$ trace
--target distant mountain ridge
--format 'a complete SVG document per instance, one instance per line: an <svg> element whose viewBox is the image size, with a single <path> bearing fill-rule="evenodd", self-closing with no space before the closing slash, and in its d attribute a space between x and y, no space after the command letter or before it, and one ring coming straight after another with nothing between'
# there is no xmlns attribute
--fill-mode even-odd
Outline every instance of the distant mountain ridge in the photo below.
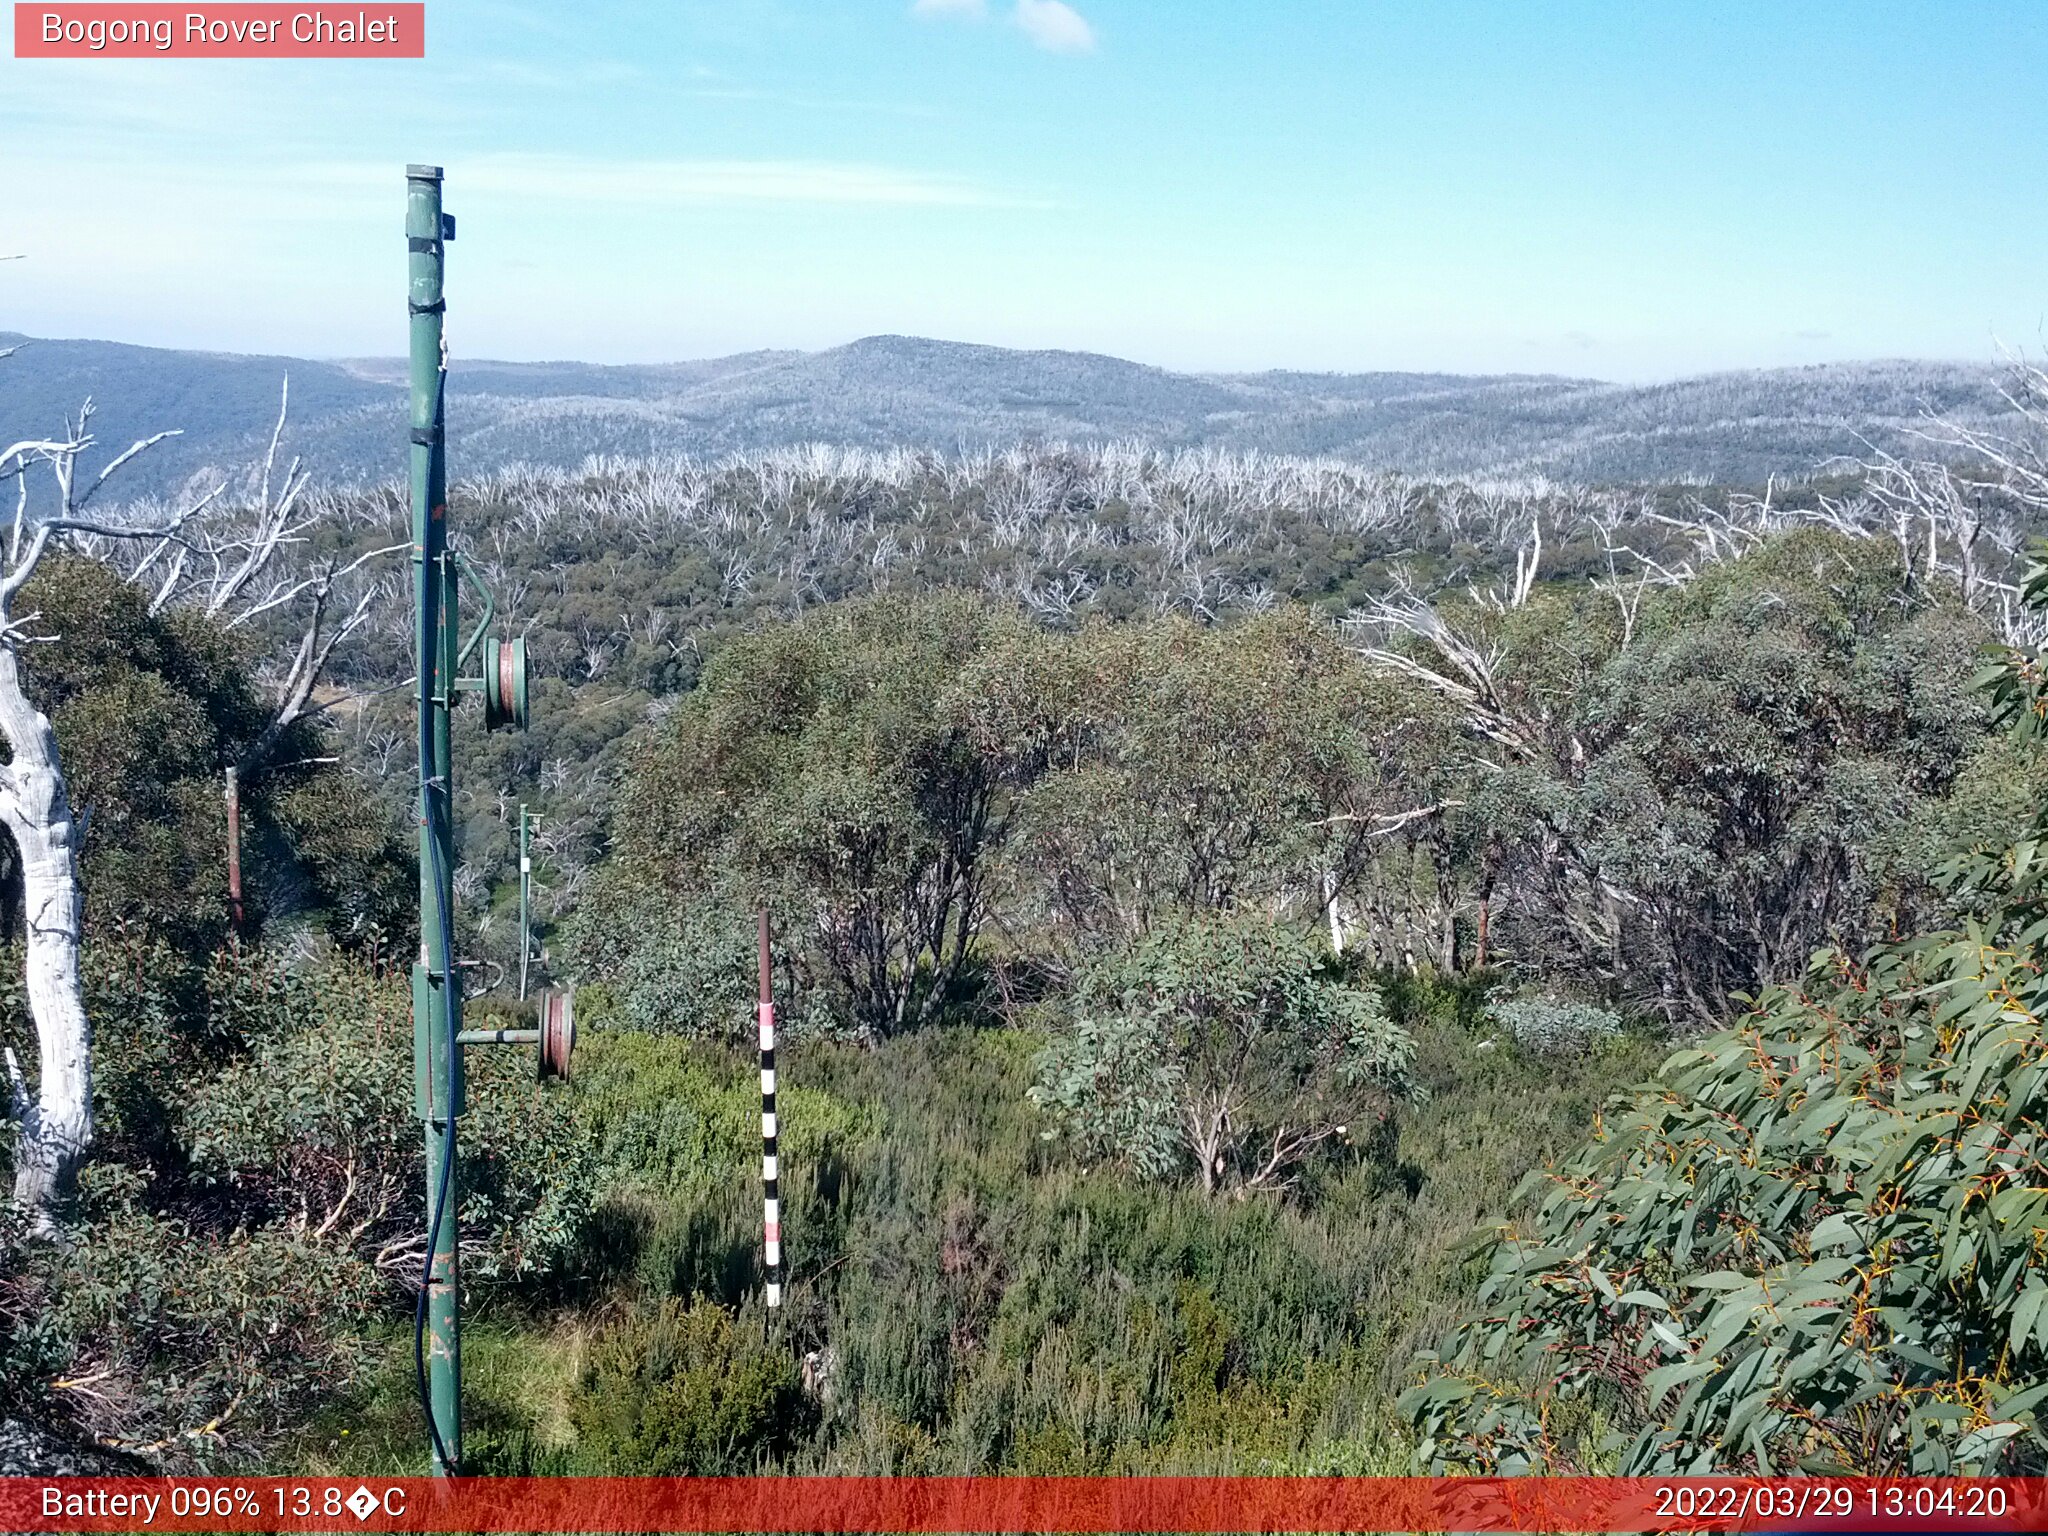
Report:
<svg viewBox="0 0 2048 1536"><path fill-rule="evenodd" d="M573 467L591 455L727 454L809 442L957 450L1033 441L1141 440L1169 448L1202 447L1336 457L1416 475L1533 476L1601 483L1695 479L1755 483L1877 447L1925 453L1914 433L1930 410L1981 424L2003 413L1994 366L1936 362L1871 362L1714 374L1644 387L1546 375L1481 376L1401 372L1186 374L1095 353L1017 350L900 336L875 336L819 352L763 351L659 366L457 360L450 379L451 465L459 476L522 461ZM259 457L276 413L279 379L291 376L291 447L329 481L378 480L402 471L404 361L396 359L318 360L148 348L104 341L44 340L0 334L0 345L21 345L0 367L0 430L50 431L90 393L106 452L168 425L184 432L145 460L127 488L164 490L205 468Z"/></svg>

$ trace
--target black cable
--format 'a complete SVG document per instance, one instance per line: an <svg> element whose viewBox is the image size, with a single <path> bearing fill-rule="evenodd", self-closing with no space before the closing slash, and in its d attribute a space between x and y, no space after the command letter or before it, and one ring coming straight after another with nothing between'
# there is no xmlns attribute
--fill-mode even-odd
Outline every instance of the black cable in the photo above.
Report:
<svg viewBox="0 0 2048 1536"><path fill-rule="evenodd" d="M422 815L428 818L427 846L431 853L441 940L442 985L447 991L443 1084L440 1100L443 1116L442 1170L426 1232L425 1256L415 1315L416 1390L440 1467L456 1472L434 1412L426 1360L427 1315L437 1233L446 1214L454 1165L455 1143L454 1095L456 1080L455 976L452 914L446 898L446 869L438 837L434 835L429 786L435 785L433 742L434 699L431 681L439 667L427 664L438 642L438 623L431 632L423 624L418 672L419 759ZM441 424L445 401L446 365L440 371L433 422ZM440 573L427 571L422 550L422 586L440 579ZM434 490L429 477L428 494Z"/></svg>
<svg viewBox="0 0 2048 1536"><path fill-rule="evenodd" d="M436 1238L446 1212L455 1161L454 1054L458 1048L455 1037L453 996L451 992L445 1014L447 1019L441 1104L444 1116L441 1175L426 1232L426 1245L420 1289L416 1301L415 1332L416 1382L423 1412L440 1465L452 1473L455 1469L440 1430L432 1402L426 1359L427 1316ZM452 921L445 901L436 901L441 910L442 955L445 961L442 986L454 986ZM437 892L441 887L445 870L436 839L428 838L434 852ZM455 1255L451 1247L451 1266Z"/></svg>

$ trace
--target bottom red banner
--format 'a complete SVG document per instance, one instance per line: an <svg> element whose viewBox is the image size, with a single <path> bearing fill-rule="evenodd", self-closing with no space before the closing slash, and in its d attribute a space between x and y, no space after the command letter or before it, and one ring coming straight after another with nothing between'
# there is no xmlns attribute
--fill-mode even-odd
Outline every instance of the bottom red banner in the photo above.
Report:
<svg viewBox="0 0 2048 1536"><path fill-rule="evenodd" d="M1682 1478L1564 1478L1024 1477L836 1478L832 1477L432 1479L247 1477L206 1479L0 1478L0 1529L16 1532L132 1532L159 1531L1070 1533L1201 1532L1832 1532L2048 1532L2048 1479Z"/></svg>

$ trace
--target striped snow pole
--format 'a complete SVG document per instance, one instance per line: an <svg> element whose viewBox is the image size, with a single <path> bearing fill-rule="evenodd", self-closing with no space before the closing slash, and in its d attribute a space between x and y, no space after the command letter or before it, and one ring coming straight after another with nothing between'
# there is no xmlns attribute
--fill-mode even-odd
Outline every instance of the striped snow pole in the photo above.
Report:
<svg viewBox="0 0 2048 1536"><path fill-rule="evenodd" d="M758 1014L762 1106L764 1226L767 1307L780 1307L782 1274L778 1170L774 1007L772 999L769 918L765 908L758 912L759 958L759 991Z"/></svg>

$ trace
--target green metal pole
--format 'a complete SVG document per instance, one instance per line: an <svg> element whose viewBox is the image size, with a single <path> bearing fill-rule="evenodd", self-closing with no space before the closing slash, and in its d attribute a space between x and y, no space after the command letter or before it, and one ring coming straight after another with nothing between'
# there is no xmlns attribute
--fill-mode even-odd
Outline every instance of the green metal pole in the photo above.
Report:
<svg viewBox="0 0 2048 1536"><path fill-rule="evenodd" d="M531 863L529 847L529 823L527 807L522 803L519 813L519 940L521 948L520 963L519 998L524 1001L528 993L529 969L532 947L530 927L530 879Z"/></svg>
<svg viewBox="0 0 2048 1536"><path fill-rule="evenodd" d="M450 766L450 724L458 649L456 571L447 549L443 334L445 237L440 167L407 167L407 213L410 349L410 467L422 780L419 799L421 949L413 977L416 1104L424 1125L431 1256L427 1275L425 1361L433 1470L451 1476L460 1466L460 1368L456 1209L460 1191L453 1129L463 1103L459 990L451 949L453 859Z"/></svg>

